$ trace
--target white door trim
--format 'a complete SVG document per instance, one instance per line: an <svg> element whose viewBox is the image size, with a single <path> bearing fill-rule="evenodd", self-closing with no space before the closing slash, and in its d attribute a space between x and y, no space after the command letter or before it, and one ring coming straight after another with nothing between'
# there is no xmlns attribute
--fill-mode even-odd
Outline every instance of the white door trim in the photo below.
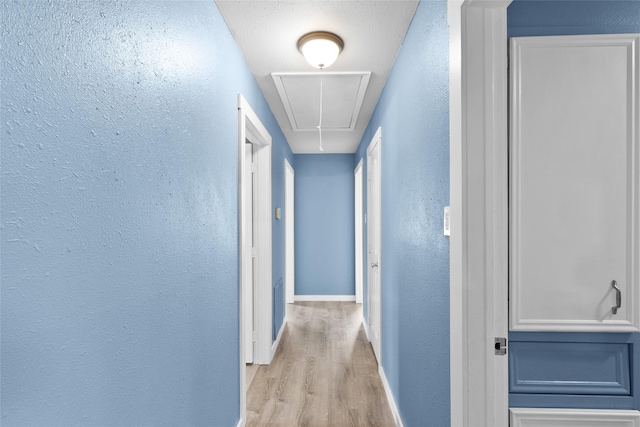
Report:
<svg viewBox="0 0 640 427"><path fill-rule="evenodd" d="M285 203L285 209L284 214L285 218L285 300L288 305L294 303L295 287L295 249L294 194L294 187L295 171L285 157L284 161Z"/></svg>
<svg viewBox="0 0 640 427"><path fill-rule="evenodd" d="M238 258L239 291L240 371L240 425L246 424L246 369L244 351L244 313L242 293L243 273L242 260L251 259L251 249L243 245L244 228L242 218L245 218L245 202L243 181L247 167L244 154L245 143L248 139L254 146L254 156L256 163L256 198L255 242L256 248L254 314L257 335L255 344L254 363L267 364L271 361L272 329L272 230L271 207L272 203L271 174L271 137L259 118L242 95L238 93L238 243L239 247Z"/></svg>
<svg viewBox="0 0 640 427"><path fill-rule="evenodd" d="M253 262L245 262L250 256L250 250L254 245L253 238L254 220L255 191L254 189L255 179L253 166L254 164L254 146L250 143L245 143L245 173L241 191L245 202L243 216L241 220L242 232L243 240L242 245L243 249L242 270L241 290L243 303L244 345L245 363L253 363L254 359L254 328L255 324L254 319L254 278L255 278Z"/></svg>
<svg viewBox="0 0 640 427"><path fill-rule="evenodd" d="M635 410L586 409L533 408L510 408L511 427L525 427L533 425L539 425L562 426L571 427L588 425L600 425L610 427L636 427L640 426L640 412Z"/></svg>
<svg viewBox="0 0 640 427"><path fill-rule="evenodd" d="M382 291L382 271L383 265L382 250L383 246L382 239L382 216L381 212L382 196L381 184L382 180L382 169L381 165L382 161L382 141L381 136L382 130L379 126L367 149L367 162L368 166L367 173L367 181L371 180L371 174L375 169L370 167L370 158L375 148L379 150L378 169L377 167L379 184L376 189L380 209L377 213L377 220L371 221L373 208L372 201L373 197L370 197L371 185L367 184L367 240L368 244L367 255L367 273L368 317L368 337L373 337L372 346L379 366L382 366L382 314L383 310ZM375 288L376 295L373 295L370 280L371 276L372 264L369 247L372 241L372 228L375 226L379 227L377 231L379 238L378 256L376 270L377 268L378 284ZM374 299L380 303L377 312L372 309ZM372 311L378 316L372 319Z"/></svg>
<svg viewBox="0 0 640 427"><path fill-rule="evenodd" d="M450 274L450 325L451 425L464 427L474 425L508 426L508 375L507 356L494 356L493 343L495 337L507 337L507 257L508 253L507 144L508 111L507 106L507 21L506 10L511 0L448 0L450 34L450 192L451 205Z"/></svg>
<svg viewBox="0 0 640 427"><path fill-rule="evenodd" d="M354 202L355 224L354 223L355 235L355 301L359 304L363 304L363 277L364 273L363 238L363 159L360 160L354 171Z"/></svg>

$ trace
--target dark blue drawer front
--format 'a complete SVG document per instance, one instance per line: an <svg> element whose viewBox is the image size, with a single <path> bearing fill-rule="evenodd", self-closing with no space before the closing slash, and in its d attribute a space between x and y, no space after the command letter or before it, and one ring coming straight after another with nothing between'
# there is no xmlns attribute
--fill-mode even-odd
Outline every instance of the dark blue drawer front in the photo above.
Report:
<svg viewBox="0 0 640 427"><path fill-rule="evenodd" d="M630 381L630 344L590 343L521 342L512 342L510 357L510 379L509 388L511 393L562 394L603 395L620 395L627 396L631 394Z"/></svg>
<svg viewBox="0 0 640 427"><path fill-rule="evenodd" d="M640 369L637 344L640 343L639 334L510 332L509 337L509 404L513 407L563 407L617 409L639 409L640 400L634 386L637 382Z"/></svg>

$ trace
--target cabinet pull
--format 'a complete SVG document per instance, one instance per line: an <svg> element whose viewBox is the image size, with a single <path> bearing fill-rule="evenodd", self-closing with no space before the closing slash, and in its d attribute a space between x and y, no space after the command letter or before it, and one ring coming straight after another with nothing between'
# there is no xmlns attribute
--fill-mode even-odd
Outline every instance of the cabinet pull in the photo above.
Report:
<svg viewBox="0 0 640 427"><path fill-rule="evenodd" d="M611 285L616 291L616 305L612 308L612 312L614 315L617 314L618 309L621 308L621 291L619 287L617 286L617 282L614 280L612 280Z"/></svg>

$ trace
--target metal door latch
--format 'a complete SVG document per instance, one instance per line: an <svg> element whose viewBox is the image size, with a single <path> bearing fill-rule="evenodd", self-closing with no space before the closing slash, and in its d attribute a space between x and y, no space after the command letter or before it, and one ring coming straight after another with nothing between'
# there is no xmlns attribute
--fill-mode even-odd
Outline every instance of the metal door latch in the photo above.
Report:
<svg viewBox="0 0 640 427"><path fill-rule="evenodd" d="M507 339L502 337L498 338L497 336L495 339L494 347L495 355L506 355L507 351Z"/></svg>

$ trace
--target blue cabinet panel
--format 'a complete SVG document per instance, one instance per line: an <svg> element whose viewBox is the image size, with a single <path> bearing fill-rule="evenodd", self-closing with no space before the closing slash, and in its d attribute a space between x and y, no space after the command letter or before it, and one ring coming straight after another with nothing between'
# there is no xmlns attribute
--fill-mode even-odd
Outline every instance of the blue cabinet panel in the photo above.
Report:
<svg viewBox="0 0 640 427"><path fill-rule="evenodd" d="M508 348L509 360L509 407L587 408L618 409L640 409L640 398L636 385L640 383L640 354L637 349L640 342L640 334L616 333L553 333L531 332L510 332Z"/></svg>
<svg viewBox="0 0 640 427"><path fill-rule="evenodd" d="M631 395L630 385L629 343L569 343L547 342L512 342L509 362L510 368L509 389L511 393L564 394L608 395Z"/></svg>

